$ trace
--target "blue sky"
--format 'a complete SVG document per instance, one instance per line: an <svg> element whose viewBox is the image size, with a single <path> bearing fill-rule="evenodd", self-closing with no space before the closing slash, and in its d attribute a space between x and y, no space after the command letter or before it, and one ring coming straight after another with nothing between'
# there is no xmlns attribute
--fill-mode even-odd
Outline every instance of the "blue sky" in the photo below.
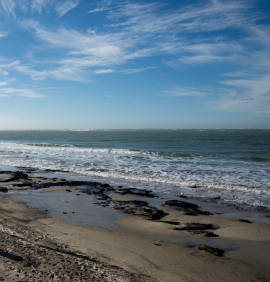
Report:
<svg viewBox="0 0 270 282"><path fill-rule="evenodd" d="M69 0L65 1L43 0L0 0L0 129L67 129L178 128L270 128L270 2L266 0L224 1L220 0L180 1L121 1L107 0L103 1Z"/></svg>

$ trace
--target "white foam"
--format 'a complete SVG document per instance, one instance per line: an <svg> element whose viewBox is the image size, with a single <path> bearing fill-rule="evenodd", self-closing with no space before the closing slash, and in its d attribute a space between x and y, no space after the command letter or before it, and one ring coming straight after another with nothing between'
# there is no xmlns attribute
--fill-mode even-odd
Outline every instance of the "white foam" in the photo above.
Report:
<svg viewBox="0 0 270 282"><path fill-rule="evenodd" d="M39 144L37 145L22 144L7 142L2 142L0 145L0 163L7 165L14 166L32 167L42 169L60 170L73 172L91 177L101 177L105 179L120 179L143 186L147 183L149 187L160 191L172 193L183 192L188 195L204 197L204 196L219 195L227 199L234 199L238 201L256 205L270 205L269 200L270 191L269 176L269 172L264 164L246 161L244 166L242 160L229 160L207 157L179 157L151 152L135 151L120 149L80 148L68 145ZM189 188L195 185L201 188Z"/></svg>

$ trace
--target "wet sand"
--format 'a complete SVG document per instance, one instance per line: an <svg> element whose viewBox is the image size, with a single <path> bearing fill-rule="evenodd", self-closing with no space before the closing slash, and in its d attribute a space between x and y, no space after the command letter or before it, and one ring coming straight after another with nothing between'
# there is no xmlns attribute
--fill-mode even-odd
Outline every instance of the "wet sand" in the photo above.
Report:
<svg viewBox="0 0 270 282"><path fill-rule="evenodd" d="M140 195L125 191L121 187L115 188L97 183L88 187L82 183L68 182L63 179L41 177L35 173L25 172L21 175L3 171L0 175L0 187L7 188L9 192L0 194L0 209L1 213L0 230L1 241L0 254L0 280L5 281L168 281L270 281L270 219L265 215L255 217L249 212L237 208L221 206L219 210L216 204L199 202L195 199L173 198L186 203L190 203L197 206L183 208L175 206L164 205L167 199L163 199L154 195ZM206 208L212 208L209 212L222 211L222 215L218 214L206 215ZM48 200L51 196L58 199L58 203ZM216 249L223 252L217 256ZM34 202L38 208L33 208Z"/></svg>

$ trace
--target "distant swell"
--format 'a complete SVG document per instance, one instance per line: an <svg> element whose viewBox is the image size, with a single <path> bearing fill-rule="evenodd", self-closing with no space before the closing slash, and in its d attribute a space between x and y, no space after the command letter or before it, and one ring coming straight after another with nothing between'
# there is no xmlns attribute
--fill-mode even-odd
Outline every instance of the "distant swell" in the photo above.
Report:
<svg viewBox="0 0 270 282"><path fill-rule="evenodd" d="M266 161L270 161L270 155L269 157L265 156L266 157L246 157L241 159L244 159L249 160L262 162Z"/></svg>
<svg viewBox="0 0 270 282"><path fill-rule="evenodd" d="M74 147L73 145L65 144L54 144L42 143L32 144L30 143L25 145L29 146L42 147Z"/></svg>

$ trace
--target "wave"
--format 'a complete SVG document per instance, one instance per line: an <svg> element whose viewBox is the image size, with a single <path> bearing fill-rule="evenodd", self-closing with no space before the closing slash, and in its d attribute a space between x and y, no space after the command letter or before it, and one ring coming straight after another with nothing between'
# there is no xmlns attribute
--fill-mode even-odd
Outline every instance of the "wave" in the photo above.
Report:
<svg viewBox="0 0 270 282"><path fill-rule="evenodd" d="M240 158L244 160L249 160L261 162L270 161L270 155L269 157L263 156L259 157L248 157Z"/></svg>
<svg viewBox="0 0 270 282"><path fill-rule="evenodd" d="M57 144L41 143L27 143L29 144L24 144L28 146L41 147L75 147L74 145L66 144Z"/></svg>
<svg viewBox="0 0 270 282"><path fill-rule="evenodd" d="M203 156L198 154L182 153L175 153L159 152L149 152L155 155L162 156L177 158L190 158L197 157L201 157Z"/></svg>

